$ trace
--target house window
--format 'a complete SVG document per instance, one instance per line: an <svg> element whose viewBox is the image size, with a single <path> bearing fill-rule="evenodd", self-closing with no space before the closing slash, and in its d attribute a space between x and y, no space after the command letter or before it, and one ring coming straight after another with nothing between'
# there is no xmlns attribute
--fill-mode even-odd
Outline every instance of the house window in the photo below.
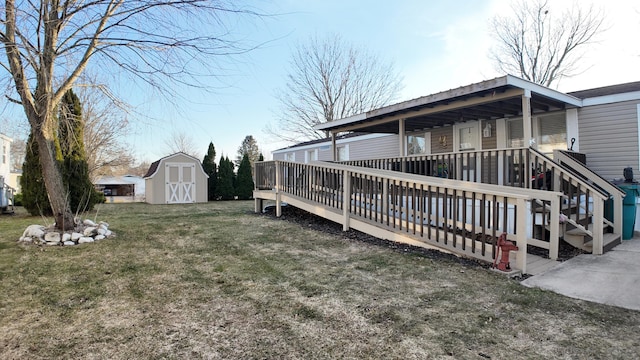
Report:
<svg viewBox="0 0 640 360"><path fill-rule="evenodd" d="M2 156L2 163L5 164L7 163L7 149L6 145L3 145Z"/></svg>
<svg viewBox="0 0 640 360"><path fill-rule="evenodd" d="M337 149L337 161L345 161L349 160L349 156L348 145L344 145L342 146L338 146Z"/></svg>
<svg viewBox="0 0 640 360"><path fill-rule="evenodd" d="M524 147L524 138L523 123L522 119L513 119L506 121L506 133L507 137L506 146L510 148Z"/></svg>
<svg viewBox="0 0 640 360"><path fill-rule="evenodd" d="M308 150L305 155L305 161L306 163L319 160L318 159L318 153L317 149L312 149L314 150Z"/></svg>
<svg viewBox="0 0 640 360"><path fill-rule="evenodd" d="M295 160L295 153L291 152L293 153L285 153L284 158L285 161L294 162Z"/></svg>
<svg viewBox="0 0 640 360"><path fill-rule="evenodd" d="M407 136L407 155L427 154L426 138L424 132L419 134L413 134Z"/></svg>
<svg viewBox="0 0 640 360"><path fill-rule="evenodd" d="M458 151L471 151L479 149L478 132L478 128L477 123L469 126L465 125L458 128L459 138L459 142Z"/></svg>
<svg viewBox="0 0 640 360"><path fill-rule="evenodd" d="M566 149L567 147L566 118L564 113L538 117L538 135L536 140L538 145L538 150L548 155L552 155L554 149Z"/></svg>

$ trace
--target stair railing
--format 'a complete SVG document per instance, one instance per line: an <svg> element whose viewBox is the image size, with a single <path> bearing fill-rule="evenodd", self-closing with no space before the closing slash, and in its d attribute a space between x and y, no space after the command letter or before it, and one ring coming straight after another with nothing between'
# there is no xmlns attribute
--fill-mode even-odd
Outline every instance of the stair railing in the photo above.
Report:
<svg viewBox="0 0 640 360"><path fill-rule="evenodd" d="M612 219L604 219L604 223L612 227L614 232L618 234L622 234L623 200L625 196L625 192L596 173L587 167L582 163L576 160L570 151L560 150L554 150L554 160L559 163L574 170L577 175L582 177L584 181L591 183L595 187L600 189L609 196L608 201L612 201L611 205L613 210Z"/></svg>

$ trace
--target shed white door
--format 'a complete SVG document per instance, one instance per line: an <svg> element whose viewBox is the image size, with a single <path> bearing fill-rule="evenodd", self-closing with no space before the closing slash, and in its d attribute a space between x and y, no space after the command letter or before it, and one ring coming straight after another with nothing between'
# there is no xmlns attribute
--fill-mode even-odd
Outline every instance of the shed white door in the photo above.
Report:
<svg viewBox="0 0 640 360"><path fill-rule="evenodd" d="M183 163L167 163L165 167L166 191L165 196L166 202L170 204L181 203L193 203L195 200L195 164Z"/></svg>

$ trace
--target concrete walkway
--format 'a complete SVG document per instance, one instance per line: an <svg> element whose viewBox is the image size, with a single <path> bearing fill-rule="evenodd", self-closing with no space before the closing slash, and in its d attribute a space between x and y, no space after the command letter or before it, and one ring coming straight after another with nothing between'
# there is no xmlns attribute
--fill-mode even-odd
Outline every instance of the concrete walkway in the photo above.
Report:
<svg viewBox="0 0 640 360"><path fill-rule="evenodd" d="M528 278L521 283L528 287L536 287L552 291L569 297L631 309L640 311L640 237L635 237L631 240L623 240L621 245L616 246L613 250L601 255L580 255L562 263L541 274Z"/></svg>

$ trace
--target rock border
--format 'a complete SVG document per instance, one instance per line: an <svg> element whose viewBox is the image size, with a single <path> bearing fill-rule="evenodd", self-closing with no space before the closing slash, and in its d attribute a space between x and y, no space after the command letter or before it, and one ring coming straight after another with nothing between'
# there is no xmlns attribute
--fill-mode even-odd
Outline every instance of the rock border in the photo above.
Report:
<svg viewBox="0 0 640 360"><path fill-rule="evenodd" d="M86 243L90 243L117 236L113 231L109 230L109 224L103 221L96 223L88 218L82 221L76 220L76 226L73 230L62 232L53 226L47 227L40 225L29 225L18 240L19 242L36 244L36 245L59 246L71 246Z"/></svg>

